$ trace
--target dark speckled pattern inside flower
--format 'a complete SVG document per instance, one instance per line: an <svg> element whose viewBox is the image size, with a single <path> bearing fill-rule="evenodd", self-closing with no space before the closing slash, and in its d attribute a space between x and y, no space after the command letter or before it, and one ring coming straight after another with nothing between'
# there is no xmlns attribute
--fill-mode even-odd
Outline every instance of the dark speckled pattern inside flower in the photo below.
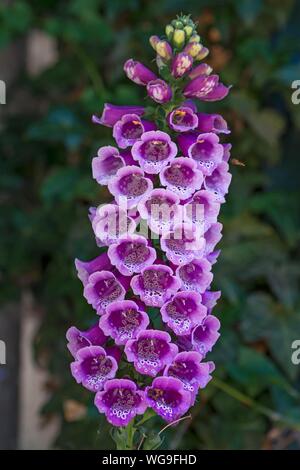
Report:
<svg viewBox="0 0 300 470"><path fill-rule="evenodd" d="M168 157L170 152L170 148L168 143L162 140L149 140L142 145L141 150L142 156L145 160L149 161L156 162L164 160Z"/></svg>
<svg viewBox="0 0 300 470"><path fill-rule="evenodd" d="M119 182L119 189L121 193L129 197L137 197L143 194L144 194L148 187L147 181L146 180L142 175L138 174L130 174L121 178Z"/></svg>

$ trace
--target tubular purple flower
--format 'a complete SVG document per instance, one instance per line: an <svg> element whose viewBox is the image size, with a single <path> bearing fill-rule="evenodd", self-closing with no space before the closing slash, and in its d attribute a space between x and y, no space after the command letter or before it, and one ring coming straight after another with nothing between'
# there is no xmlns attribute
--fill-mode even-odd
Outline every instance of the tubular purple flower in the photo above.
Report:
<svg viewBox="0 0 300 470"><path fill-rule="evenodd" d="M98 239L105 245L110 245L117 242L122 236L134 233L136 227L136 223L133 218L129 217L127 211L120 206L115 204L107 204L98 208L96 213L93 218L92 223L92 227L96 237Z"/></svg>
<svg viewBox="0 0 300 470"><path fill-rule="evenodd" d="M160 181L162 185L167 187L167 189L176 194L181 200L185 200L192 196L195 191L201 188L204 180L203 175L197 168L197 163L191 159L180 157L173 160L168 167L164 168L160 175Z"/></svg>
<svg viewBox="0 0 300 470"><path fill-rule="evenodd" d="M216 317L212 315L208 315L203 321L201 325L196 326L192 333L192 344L194 349L204 356L210 351L217 341L220 336L218 332L220 328L220 322Z"/></svg>
<svg viewBox="0 0 300 470"><path fill-rule="evenodd" d="M121 284L116 278L114 274L109 271L103 271L99 272L95 272L89 276L88 280L84 288L84 296L89 304L95 309L98 315L105 313L105 310L108 305L118 300L123 300L125 297L125 289Z"/></svg>
<svg viewBox="0 0 300 470"><path fill-rule="evenodd" d="M206 255L206 258L212 266L213 265L216 263L219 256L221 252L221 250L214 250L214 251Z"/></svg>
<svg viewBox="0 0 300 470"><path fill-rule="evenodd" d="M184 292L177 292L172 299L162 306L161 311L162 321L167 324L170 329L178 336L182 336L191 334L193 328L202 322L207 313L207 309L201 302L201 295L196 292Z"/></svg>
<svg viewBox="0 0 300 470"><path fill-rule="evenodd" d="M169 127L177 132L186 132L195 129L198 125L198 118L196 114L190 107L186 106L186 107L182 106L175 109L167 116L167 120Z"/></svg>
<svg viewBox="0 0 300 470"><path fill-rule="evenodd" d="M98 151L98 156L92 159L92 171L93 177L99 184L103 185L107 185L110 180L117 172L121 167L125 166L125 162L119 153L118 149L114 147L110 146L101 147Z"/></svg>
<svg viewBox="0 0 300 470"><path fill-rule="evenodd" d="M192 398L192 402L194 402L199 389L205 388L212 377L210 374L213 369L213 363L208 362L204 363L201 363L202 357L197 351L191 351L187 352L182 352L176 355L172 363L165 368L164 376L174 377L181 381L185 390L191 393Z"/></svg>
<svg viewBox="0 0 300 470"><path fill-rule="evenodd" d="M211 192L204 189L199 191L194 194L191 201L184 205L184 209L185 219L194 223L197 227L201 228L203 232L206 232L213 223L217 222L217 218L220 210L220 203L216 199L215 195Z"/></svg>
<svg viewBox="0 0 300 470"><path fill-rule="evenodd" d="M113 128L113 136L116 142L119 147L124 149L128 147L133 145L142 135L145 131L156 130L156 125L149 121L141 120L139 116L135 114L124 114L120 120L116 122Z"/></svg>
<svg viewBox="0 0 300 470"><path fill-rule="evenodd" d="M171 191L158 188L154 188L147 196L142 199L138 205L138 210L142 218L146 220L149 227L154 233L159 234L169 230L177 221L182 219L182 208L179 204L179 197Z"/></svg>
<svg viewBox="0 0 300 470"><path fill-rule="evenodd" d="M203 294L210 285L213 279L213 275L211 272L211 264L204 258L200 259L195 259L190 262L185 264L178 267L176 271L176 275L181 283L181 289L187 291L193 291L198 293ZM202 303L206 306L205 302Z"/></svg>
<svg viewBox="0 0 300 470"><path fill-rule="evenodd" d="M221 115L217 114L213 114L197 113L198 121L198 123L197 130L201 132L202 133L213 132L218 134L221 133L228 134L231 132L228 128L227 123L223 117Z"/></svg>
<svg viewBox="0 0 300 470"><path fill-rule="evenodd" d="M117 345L125 345L128 340L136 338L139 333L147 328L149 321L148 315L138 307L136 303L130 300L125 300L121 301L117 301L111 304L106 309L106 313L100 317L100 327L106 335L112 337Z"/></svg>
<svg viewBox="0 0 300 470"><path fill-rule="evenodd" d="M205 63L202 63L192 69L188 76L191 80L201 76L207 76L211 74L212 70L212 69L209 65Z"/></svg>
<svg viewBox="0 0 300 470"><path fill-rule="evenodd" d="M90 275L97 271L105 270L109 270L112 266L108 257L107 253L104 253L89 261L82 261L78 259L75 259L75 265L77 272L78 277L82 282L84 286L87 284Z"/></svg>
<svg viewBox="0 0 300 470"><path fill-rule="evenodd" d="M160 416L166 421L171 423L171 422L175 421L185 414L191 405L191 394L185 390L183 384L179 379L172 377L159 377L154 379L151 386L146 387L145 394L147 404Z"/></svg>
<svg viewBox="0 0 300 470"><path fill-rule="evenodd" d="M140 298L147 306L160 307L178 291L181 285L180 281L173 275L173 271L170 267L163 265L157 264L147 268L144 268L140 274L133 277L131 283L131 287L135 295L138 295Z"/></svg>
<svg viewBox="0 0 300 470"><path fill-rule="evenodd" d="M151 266L156 259L156 251L153 247L149 246L146 238L138 235L128 235L123 237L115 244L110 245L108 249L108 255L111 262L118 270L122 274L126 276L131 276L135 273L139 273L146 267Z"/></svg>
<svg viewBox="0 0 300 470"><path fill-rule="evenodd" d="M141 63L132 59L129 59L125 62L124 67L124 71L128 78L138 85L142 85L144 86L148 84L151 80L155 80L157 78L155 74Z"/></svg>
<svg viewBox="0 0 300 470"><path fill-rule="evenodd" d="M176 225L172 231L163 233L161 237L161 248L165 253L169 261L176 265L180 265L191 261L196 258L202 258L205 250L205 240L203 236L203 231L195 225L184 223Z"/></svg>
<svg viewBox="0 0 300 470"><path fill-rule="evenodd" d="M150 98L156 102L160 104L166 103L167 102L171 100L172 96L172 90L171 88L164 80L160 79L156 79L148 82L147 87L147 93Z"/></svg>
<svg viewBox="0 0 300 470"><path fill-rule="evenodd" d="M147 197L154 187L152 181L144 176L144 171L140 167L133 165L122 167L117 173L114 178L112 178L108 185L109 191L114 197L117 203L120 203L122 200L126 202L128 209L136 207L143 197Z"/></svg>
<svg viewBox="0 0 300 470"><path fill-rule="evenodd" d="M214 170L210 176L206 176L204 183L205 188L210 191L215 195L216 200L220 203L225 203L225 196L228 192L232 177L229 171L229 167L228 162L222 161Z"/></svg>
<svg viewBox="0 0 300 470"><path fill-rule="evenodd" d="M135 114L141 116L145 113L145 108L141 106L124 106L114 105L109 103L105 103L102 114L100 118L95 115L92 116L92 122L108 127L113 127L117 121L121 119L123 115L128 114Z"/></svg>
<svg viewBox="0 0 300 470"><path fill-rule="evenodd" d="M187 98L197 98L203 101L217 101L222 99L226 97L231 87L227 87L221 83L219 83L219 76L215 75L205 76L202 75L195 78L184 88L183 93Z"/></svg>
<svg viewBox="0 0 300 470"><path fill-rule="evenodd" d="M98 346L102 346L105 342L107 338L102 329L101 329L97 323L85 331L82 331L73 326L69 328L66 334L66 337L68 341L67 347L75 359L77 355L77 352L81 349L85 347L94 345Z"/></svg>
<svg viewBox="0 0 300 470"><path fill-rule="evenodd" d="M116 360L112 356L108 356L103 348L99 346L91 346L80 349L77 353L76 361L71 363L71 372L77 383L81 383L84 387L93 392L100 391L103 387L105 382L109 379L114 377L118 368Z"/></svg>
<svg viewBox="0 0 300 470"><path fill-rule="evenodd" d="M204 233L204 237L206 242L205 249L205 255L209 255L215 248L217 244L218 244L222 237L222 229L223 227L221 223L217 222L212 224L208 230Z"/></svg>
<svg viewBox="0 0 300 470"><path fill-rule="evenodd" d="M223 161L228 162L230 158L232 145L229 143L224 143L226 144L222 144L224 152L223 157Z"/></svg>
<svg viewBox="0 0 300 470"><path fill-rule="evenodd" d="M171 336L166 332L158 330L144 330L139 333L136 339L127 341L125 348L125 353L129 362L133 362L136 370L143 375L156 376L166 365L170 363L178 352L178 348L175 344L171 343Z"/></svg>
<svg viewBox="0 0 300 470"><path fill-rule="evenodd" d="M180 78L186 74L191 68L193 64L193 59L191 55L185 52L180 52L182 53L177 54L174 59L172 63L171 71L172 75L176 78Z"/></svg>
<svg viewBox="0 0 300 470"><path fill-rule="evenodd" d="M134 160L138 161L141 167L146 173L153 174L158 174L170 162L174 159L177 153L177 147L175 143L171 141L170 137L167 133L160 131L150 131L144 133L139 141L134 144L132 148L132 155Z"/></svg>
<svg viewBox="0 0 300 470"><path fill-rule="evenodd" d="M213 171L222 160L224 151L223 146L219 142L219 137L213 133L204 133L197 136L193 134L182 134L178 136L178 143L184 155L190 157L197 163L198 169L202 171L203 175L211 175Z"/></svg>
<svg viewBox="0 0 300 470"><path fill-rule="evenodd" d="M97 393L95 397L95 404L100 413L104 413L108 422L115 426L122 427L127 426L130 422L137 415L143 414L146 411L147 405L145 401L144 392L140 390L138 390L136 385L133 381L125 379L112 379L114 380L107 381L104 386L104 391Z"/></svg>
<svg viewBox="0 0 300 470"><path fill-rule="evenodd" d="M203 293L202 298L202 304L206 306L208 314L209 315L211 314L214 307L216 306L217 302L221 296L221 291L213 291L207 290Z"/></svg>

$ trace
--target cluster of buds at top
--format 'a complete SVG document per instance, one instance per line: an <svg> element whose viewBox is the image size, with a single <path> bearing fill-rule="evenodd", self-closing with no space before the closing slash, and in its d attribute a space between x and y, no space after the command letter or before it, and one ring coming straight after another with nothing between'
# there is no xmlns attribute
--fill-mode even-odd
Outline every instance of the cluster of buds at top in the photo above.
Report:
<svg viewBox="0 0 300 470"><path fill-rule="evenodd" d="M201 44L201 39L197 32L195 23L191 20L189 16L182 16L167 25L165 29L166 39L161 39L157 36L151 36L150 41L149 39L151 45L156 52L158 65L171 61L173 57L173 53L181 52L190 56L195 61L203 60L209 53L208 49Z"/></svg>
<svg viewBox="0 0 300 470"><path fill-rule="evenodd" d="M198 393L210 380L214 365L211 361L203 361L219 337L220 321L211 313L221 293L212 290L212 267L221 252L215 248L221 237L222 226L218 221L219 211L226 198L231 179L228 163L231 145L221 140L230 133L226 121L218 114L206 114L201 109L201 102L222 100L230 91L206 63L194 63L206 55L194 25L189 17L182 16L166 27L167 40L153 36L150 41L158 56L159 75L137 61L128 58L123 68L128 78L145 89L154 106L149 107L106 104L101 117L93 116L93 122L111 128L115 144L102 147L92 161L93 178L100 184L106 186L113 199L112 203L90 209L89 215L97 244L103 250L100 255L88 262L76 260L78 276L83 284L83 295L101 319L84 332L72 326L67 333L69 349L74 358L71 368L74 378L86 388L95 393L95 404L113 425L123 427L149 407L168 422L175 422L194 404ZM151 240L139 230L144 225L151 230Z"/></svg>

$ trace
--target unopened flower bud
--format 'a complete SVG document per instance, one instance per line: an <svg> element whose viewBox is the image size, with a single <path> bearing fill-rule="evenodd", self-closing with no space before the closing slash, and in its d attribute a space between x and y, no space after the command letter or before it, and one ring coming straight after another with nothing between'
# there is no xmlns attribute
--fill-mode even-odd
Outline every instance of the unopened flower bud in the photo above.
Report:
<svg viewBox="0 0 300 470"><path fill-rule="evenodd" d="M185 33L183 30L179 29L175 29L172 41L174 46L179 49L182 48L185 43Z"/></svg>
<svg viewBox="0 0 300 470"><path fill-rule="evenodd" d="M201 75L210 75L213 69L207 64L206 63L202 63L195 67L189 74L189 78L192 79L196 78Z"/></svg>
<svg viewBox="0 0 300 470"><path fill-rule="evenodd" d="M172 58L172 48L168 42L164 40L159 40L161 41L157 42L156 47L155 49L157 53L163 60L168 61Z"/></svg>
<svg viewBox="0 0 300 470"><path fill-rule="evenodd" d="M175 78L179 78L181 77L190 70L193 64L193 59L190 55L185 53L186 52L182 52L178 54L177 54L174 59L172 63L171 73Z"/></svg>
<svg viewBox="0 0 300 470"><path fill-rule="evenodd" d="M184 25L183 24L180 20L174 20L172 23L173 26L177 29L182 29Z"/></svg>
<svg viewBox="0 0 300 470"><path fill-rule="evenodd" d="M195 58L195 60L202 60L207 57L209 53L209 49L203 46L202 47L202 48L198 55Z"/></svg>
<svg viewBox="0 0 300 470"><path fill-rule="evenodd" d="M198 54L202 51L202 47L204 47L200 44L195 42L191 43L188 43L186 47L184 48L184 52L190 55L190 56L194 58L198 56Z"/></svg>
<svg viewBox="0 0 300 470"><path fill-rule="evenodd" d="M154 100L156 102L162 104L171 100L172 96L172 90L170 86L163 80L159 79L155 79L157 80L150 81L147 86L147 90L148 96Z"/></svg>
<svg viewBox="0 0 300 470"><path fill-rule="evenodd" d="M201 39L199 35L198 34L194 34L190 37L189 42L194 42L199 43Z"/></svg>
<svg viewBox="0 0 300 470"><path fill-rule="evenodd" d="M174 27L172 25L168 24L165 29L165 33L169 41L170 40L171 40L173 36L174 31Z"/></svg>
<svg viewBox="0 0 300 470"><path fill-rule="evenodd" d="M191 36L193 32L193 27L189 25L188 25L183 28L185 32L187 38L188 40Z"/></svg>
<svg viewBox="0 0 300 470"><path fill-rule="evenodd" d="M158 36L154 35L149 38L149 42L153 49L156 51L156 45L157 45L159 41L160 43L160 38Z"/></svg>

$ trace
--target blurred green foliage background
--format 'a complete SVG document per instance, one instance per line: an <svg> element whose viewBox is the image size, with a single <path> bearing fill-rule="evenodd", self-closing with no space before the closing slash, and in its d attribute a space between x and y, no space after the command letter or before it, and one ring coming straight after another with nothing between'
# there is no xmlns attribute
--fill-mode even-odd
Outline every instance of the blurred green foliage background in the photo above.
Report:
<svg viewBox="0 0 300 470"><path fill-rule="evenodd" d="M50 398L41 411L46 417L55 414L61 415L61 427L54 446L71 449L112 447L107 425L93 407L91 394L75 384L69 372L70 357L65 347L65 331L72 324L85 328L94 320L94 312L82 298L82 288L76 277L73 262L74 258L88 259L98 254L87 216L88 208L110 198L92 179L90 163L98 147L111 143L110 132L90 123L91 113L100 113L104 102L119 104L142 104L144 90L126 80L122 68L125 60L131 56L151 66L153 52L147 41L150 35L163 33L164 25L180 12L192 14L204 43L211 51L207 61L221 76L223 83L233 84L232 94L224 102L205 105L206 111L223 113L232 129L233 157L246 165L231 166L233 181L227 203L223 207L224 237L220 245L222 253L215 268L214 288L223 290L223 297L215 311L222 321L222 337L209 358L217 361L216 377L202 393L192 412L194 418L163 434L165 448L208 449L299 448L300 412L299 367L291 363L291 342L300 338L299 265L300 106L291 103L291 82L300 78L300 2L273 0L71 0L19 1L0 5L0 47L4 48L26 39L32 31L41 31L54 40L56 57L51 66L36 75L21 68L8 93L16 101L1 123L1 242L0 253L1 275L1 303L19 297L23 289L30 289L44 312L42 324L34 345L37 361L50 371L53 379L49 385ZM161 421L152 421L153 436L162 426Z"/></svg>

